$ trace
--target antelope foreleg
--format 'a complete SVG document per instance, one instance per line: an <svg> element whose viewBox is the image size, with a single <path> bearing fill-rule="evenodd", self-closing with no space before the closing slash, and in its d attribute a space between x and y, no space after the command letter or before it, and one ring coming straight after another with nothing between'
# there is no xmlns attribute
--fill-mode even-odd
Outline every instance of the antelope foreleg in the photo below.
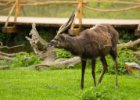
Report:
<svg viewBox="0 0 140 100"><path fill-rule="evenodd" d="M84 77L86 64L87 59L81 59L82 65L82 71L81 84L81 89L85 88L84 87Z"/></svg>

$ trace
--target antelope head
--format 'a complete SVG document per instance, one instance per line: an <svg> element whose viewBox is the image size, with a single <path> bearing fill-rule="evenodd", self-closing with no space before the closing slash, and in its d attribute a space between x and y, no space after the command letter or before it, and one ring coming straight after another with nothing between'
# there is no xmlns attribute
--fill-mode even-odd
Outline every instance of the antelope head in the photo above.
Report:
<svg viewBox="0 0 140 100"><path fill-rule="evenodd" d="M66 36L67 33L68 35L67 31L68 33L68 30L71 26L73 22L75 17L75 13L73 12L71 16L67 22L60 27L55 37L50 41L49 46L62 47L63 47L65 43L64 44L64 40Z"/></svg>

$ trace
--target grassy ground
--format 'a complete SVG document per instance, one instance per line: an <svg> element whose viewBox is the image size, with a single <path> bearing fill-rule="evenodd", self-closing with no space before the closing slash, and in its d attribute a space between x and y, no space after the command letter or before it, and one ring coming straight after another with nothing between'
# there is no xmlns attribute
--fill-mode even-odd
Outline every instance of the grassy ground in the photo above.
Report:
<svg viewBox="0 0 140 100"><path fill-rule="evenodd" d="M27 71L12 70L0 71L0 100L51 100L81 100L82 98L85 100L93 100L89 97L92 95L93 97L93 95L97 97L95 100L96 100L102 96L102 97L107 98L106 100L140 100L140 88L139 83L140 85L140 79L136 78L132 76L119 76L119 84L120 86L117 90L115 87L115 76L113 75L108 75L106 74L101 85L97 87L92 87L93 83L90 71L90 69L86 69L85 82L85 86L84 90L80 90L80 82L81 70L79 69L65 69L63 70L59 70L37 71ZM101 100L105 100L106 99L99 99ZM93 91L90 93L91 89Z"/></svg>
<svg viewBox="0 0 140 100"><path fill-rule="evenodd" d="M20 16L25 16L42 17L68 17L70 16L72 11L76 8L76 6L66 5L49 5L45 6L26 6L22 7L22 9L20 11ZM87 18L113 18L117 19L121 18L128 19L140 19L140 9L138 9L140 8L131 10L120 12L98 12L86 9L85 7L84 9L84 17ZM118 9L131 7L136 6L138 5L130 4L131 5L127 4L115 4L111 2L106 2L108 3L104 2L100 3L94 2L94 0L87 0L89 1L87 5L94 8L107 10L112 9ZM0 15L8 15L9 10L10 12L11 7L7 7L7 10L2 10L0 13ZM122 0L124 1L135 2L135 3L139 1L135 0ZM49 0L38 0L42 2L47 1L51 1ZM114 1L123 1L121 0L111 0ZM61 1L67 1L65 0L58 0ZM37 0L31 0L34 1L39 1ZM55 0L50 0L53 1L57 1ZM71 0L66 0L69 1Z"/></svg>

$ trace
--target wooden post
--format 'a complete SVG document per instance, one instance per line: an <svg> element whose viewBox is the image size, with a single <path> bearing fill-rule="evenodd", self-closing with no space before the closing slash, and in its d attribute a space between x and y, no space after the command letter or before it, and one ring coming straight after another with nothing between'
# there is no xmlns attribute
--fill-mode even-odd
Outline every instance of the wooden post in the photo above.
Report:
<svg viewBox="0 0 140 100"><path fill-rule="evenodd" d="M80 5L79 3L75 12L75 17L71 27L71 30L73 30L75 26L75 20L77 17L79 12L80 6Z"/></svg>
<svg viewBox="0 0 140 100"><path fill-rule="evenodd" d="M78 4L77 9L75 13L75 17L73 23L71 27L71 31L72 29L74 34L72 35L78 35L82 27L82 23L83 13L83 5L84 1L82 0L77 0ZM79 25L78 28L74 28L75 26L75 20L77 17L79 21Z"/></svg>
<svg viewBox="0 0 140 100"><path fill-rule="evenodd" d="M79 29L81 29L82 25L83 12L83 0L77 0L79 1L79 5L80 7L78 12L79 22Z"/></svg>
<svg viewBox="0 0 140 100"><path fill-rule="evenodd" d="M9 19L14 10L16 6L16 2L12 7L10 11L6 21L4 27L2 27L2 32L5 33L11 33L15 32L15 27L8 27L8 25Z"/></svg>
<svg viewBox="0 0 140 100"><path fill-rule="evenodd" d="M18 21L17 20L17 18L19 14L20 5L19 4L20 0L16 0L16 9L15 13L14 22Z"/></svg>
<svg viewBox="0 0 140 100"><path fill-rule="evenodd" d="M8 25L9 19L15 8L16 6L16 2L12 7L10 11L5 24L4 27L7 27Z"/></svg>

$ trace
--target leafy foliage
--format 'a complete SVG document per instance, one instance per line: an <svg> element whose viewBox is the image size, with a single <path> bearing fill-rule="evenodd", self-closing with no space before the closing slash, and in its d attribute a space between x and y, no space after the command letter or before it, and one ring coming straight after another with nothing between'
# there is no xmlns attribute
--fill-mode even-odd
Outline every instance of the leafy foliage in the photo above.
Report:
<svg viewBox="0 0 140 100"><path fill-rule="evenodd" d="M134 56L131 50L125 49L119 49L118 52L118 60L117 58L118 64L118 73L121 74L125 74L126 72L126 70L124 66L125 62L137 62L137 60L136 56ZM105 57L107 58L108 68L108 73L113 74L115 74L115 65L111 57L109 56ZM97 72L101 72L102 69L103 68L98 66L102 66L100 62L98 60L97 67Z"/></svg>
<svg viewBox="0 0 140 100"><path fill-rule="evenodd" d="M127 95L123 93L119 93L119 96L118 93L114 94L116 93L112 94L113 90L114 89L109 89L108 87L104 86L99 86L95 88L93 87L91 87L85 90L82 95L82 100L125 100L125 98Z"/></svg>
<svg viewBox="0 0 140 100"><path fill-rule="evenodd" d="M38 64L40 61L38 57L33 53L29 53L23 52L25 53L17 53L16 58L15 57L11 64L11 67L27 67L34 64Z"/></svg>
<svg viewBox="0 0 140 100"><path fill-rule="evenodd" d="M123 50L119 50L118 53L118 65L119 69L117 70L119 70L119 74L126 72L126 70L124 68L124 63L127 62L137 62L137 59L135 55L134 57L132 50L124 49Z"/></svg>
<svg viewBox="0 0 140 100"><path fill-rule="evenodd" d="M105 89L100 90L96 89L92 89L94 88L92 87L90 88L85 91L84 92L82 96L82 100L109 100L107 93L105 90Z"/></svg>
<svg viewBox="0 0 140 100"><path fill-rule="evenodd" d="M122 43L123 42L127 42L131 40L133 40L137 37L134 36L134 34L130 34L132 33L125 30L118 32L120 33L119 36L120 40L118 40Z"/></svg>
<svg viewBox="0 0 140 100"><path fill-rule="evenodd" d="M68 58L72 57L72 54L70 52L63 49L56 49L56 54L57 58Z"/></svg>
<svg viewBox="0 0 140 100"><path fill-rule="evenodd" d="M11 63L11 61L4 60L0 60L0 66L9 66Z"/></svg>
<svg viewBox="0 0 140 100"><path fill-rule="evenodd" d="M9 35L4 33L0 33L0 42L5 43L7 43L9 40L10 42L10 40L12 37L12 35Z"/></svg>
<svg viewBox="0 0 140 100"><path fill-rule="evenodd" d="M5 34L1 33L0 34L0 41L3 42L6 38Z"/></svg>

